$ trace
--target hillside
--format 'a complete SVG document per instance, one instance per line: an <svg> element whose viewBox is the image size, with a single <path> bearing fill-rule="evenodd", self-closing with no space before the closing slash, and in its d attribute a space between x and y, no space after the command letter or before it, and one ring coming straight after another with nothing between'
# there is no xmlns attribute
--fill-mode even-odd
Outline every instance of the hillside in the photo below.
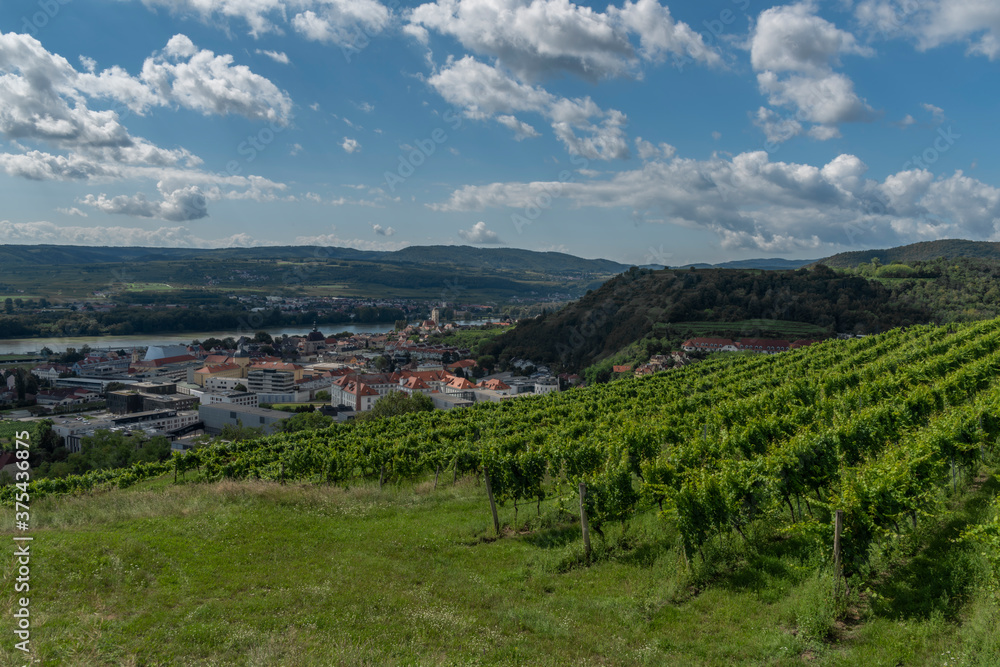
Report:
<svg viewBox="0 0 1000 667"><path fill-rule="evenodd" d="M962 258L972 258L1000 262L1000 242L987 242L947 239L920 243L892 248L845 252L819 260L814 264L821 264L835 268L847 268L869 263L876 258L884 265L894 263L912 264L916 262L928 262L942 257L947 259Z"/></svg>
<svg viewBox="0 0 1000 667"><path fill-rule="evenodd" d="M561 253L459 246L412 247L393 252L373 252L331 247L277 247L205 249L168 248L114 248L0 245L0 297L46 298L52 302L69 299L100 300L109 293L118 301L140 299L145 293L160 301L187 303L197 290L203 300L207 295L264 294L421 298L449 301L524 298L536 300L562 300L579 295L629 267L613 261L584 259Z"/></svg>
<svg viewBox="0 0 1000 667"><path fill-rule="evenodd" d="M731 322L731 331L719 331L717 335L755 336L762 332L745 329L742 321L762 319L810 324L832 332L875 332L931 320L930 310L899 302L888 287L860 276L846 276L821 267L787 272L710 269L702 270L630 270L561 310L524 322L482 349L500 360L520 357L577 371L647 337L660 339L674 323Z"/></svg>
<svg viewBox="0 0 1000 667"><path fill-rule="evenodd" d="M950 327L917 327L852 341L833 341L778 356L720 358L666 373L557 394L213 446L174 458L175 479L164 464L32 484L33 657L43 664L454 664L779 665L932 664L993 665L999 652L1000 564L993 541L1000 530L996 443L1000 433L1000 320ZM835 586L833 554L835 509L844 513L841 555L846 581ZM581 540L579 484L592 531L590 553ZM13 526L12 490L7 489L0 516ZM491 520L487 488L499 502L498 531ZM9 641L0 651L8 664L16 655ZM3 606L15 610L15 593L8 587Z"/></svg>

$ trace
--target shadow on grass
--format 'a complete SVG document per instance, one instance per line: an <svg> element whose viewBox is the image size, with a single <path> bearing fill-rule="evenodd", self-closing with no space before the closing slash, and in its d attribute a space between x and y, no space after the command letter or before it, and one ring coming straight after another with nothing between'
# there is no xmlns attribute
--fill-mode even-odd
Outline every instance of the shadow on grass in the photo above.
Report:
<svg viewBox="0 0 1000 667"><path fill-rule="evenodd" d="M962 603L972 589L978 585L975 557L968 546L953 542L963 530L983 519L991 498L1000 491L1000 482L991 477L956 509L949 520L935 526L924 539L926 545L922 550L893 571L874 590L880 596L871 608L875 615L896 619L925 619L936 613L950 620L956 618Z"/></svg>
<svg viewBox="0 0 1000 667"><path fill-rule="evenodd" d="M580 539L581 534L579 525L563 525L536 531L528 535L524 535L522 539L527 543L539 548L548 549L563 547L576 540Z"/></svg>

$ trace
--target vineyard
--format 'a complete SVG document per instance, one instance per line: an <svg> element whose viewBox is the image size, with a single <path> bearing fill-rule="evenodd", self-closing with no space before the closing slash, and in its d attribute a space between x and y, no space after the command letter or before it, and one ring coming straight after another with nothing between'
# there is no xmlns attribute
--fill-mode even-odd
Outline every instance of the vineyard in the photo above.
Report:
<svg viewBox="0 0 1000 667"><path fill-rule="evenodd" d="M33 496L133 486L138 481L172 472L177 481L264 480L348 486L365 482L400 485L433 478L436 486L469 475L484 477L498 503L514 505L514 530L520 508L541 511L541 503L556 499L567 507L585 483L587 516L594 531L653 511L676 527L688 558L696 558L709 542L747 536L756 524L780 525L814 533L832 549L834 510L843 512L843 563L848 576L866 561L873 546L940 512L948 490L976 473L980 462L991 459L1000 431L1000 320L945 327L916 327L849 341L832 341L776 356L731 356L644 378L448 412L432 412L213 446L176 455L171 462L31 483Z"/></svg>

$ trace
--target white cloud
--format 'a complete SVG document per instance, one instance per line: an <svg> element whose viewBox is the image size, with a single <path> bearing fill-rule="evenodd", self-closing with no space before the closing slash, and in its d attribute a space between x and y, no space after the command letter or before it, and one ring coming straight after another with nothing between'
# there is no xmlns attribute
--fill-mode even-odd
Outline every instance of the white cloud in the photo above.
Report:
<svg viewBox="0 0 1000 667"><path fill-rule="evenodd" d="M331 233L312 236L302 236L296 237L294 243L298 245L314 245L324 247L348 247L361 250L382 251L393 251L408 247L411 243L404 241L395 242L389 241L374 241L362 239L346 239L338 236L336 226L331 226Z"/></svg>
<svg viewBox="0 0 1000 667"><path fill-rule="evenodd" d="M825 76L834 65L839 65L840 55L854 54L869 57L875 54L871 48L859 44L853 36L815 14L816 8L812 2L802 2L797 4L773 7L762 12L758 18L751 39L751 63L755 71L794 72Z"/></svg>
<svg viewBox="0 0 1000 667"><path fill-rule="evenodd" d="M255 49L255 53L259 55L264 55L280 64L290 64L290 60L286 53L270 50Z"/></svg>
<svg viewBox="0 0 1000 667"><path fill-rule="evenodd" d="M932 104L922 102L921 107L932 115L932 119L935 124L942 124L945 120L945 114L943 109Z"/></svg>
<svg viewBox="0 0 1000 667"><path fill-rule="evenodd" d="M859 22L874 34L884 39L906 37L915 41L917 48L923 51L954 42L965 42L967 55L986 56L990 61L1000 58L1000 5L992 0L923 0L916 2L909 0L863 0L855 7L855 15Z"/></svg>
<svg viewBox="0 0 1000 667"><path fill-rule="evenodd" d="M469 55L457 61L451 61L428 79L428 83L448 102L463 109L466 117L482 120L493 117L522 136L531 136L535 129L512 115L519 112L532 112L540 114L549 120L558 139L563 142L570 153L593 159L616 159L629 157L628 146L624 131L627 120L624 114L614 109L603 111L589 98L560 98L541 88L515 80L496 67L478 61Z"/></svg>
<svg viewBox="0 0 1000 667"><path fill-rule="evenodd" d="M121 195L110 198L103 194L97 196L89 195L80 200L82 204L90 206L103 213L128 215L132 217L153 218L177 222L197 220L208 216L206 195L196 185L163 192L160 200L151 200L141 193L131 196Z"/></svg>
<svg viewBox="0 0 1000 667"><path fill-rule="evenodd" d="M212 239L201 238L185 227L163 227L153 230L115 226L111 227L99 226L95 227L59 226L49 222L15 223L0 219L0 236L8 243L21 245L38 244L65 244L90 246L211 248L242 246L278 245L274 242L258 241L244 234L237 234L227 237Z"/></svg>
<svg viewBox="0 0 1000 667"><path fill-rule="evenodd" d="M203 22L210 25L221 23L225 25L234 20L244 22L250 35L256 38L269 33L282 34L285 27L290 27L310 40L346 45L358 39L362 30L369 35L378 34L389 24L390 11L377 0L141 0L149 8L162 8L180 15L195 15Z"/></svg>
<svg viewBox="0 0 1000 667"><path fill-rule="evenodd" d="M673 19L668 9L654 0L625 1L622 7L609 6L604 13L563 0L438 0L415 7L408 15L409 25L423 30L411 29L407 32L426 45L428 29L456 38L467 50L498 58L502 64L522 77L531 80L569 73L591 80L611 77L636 75L640 61L661 61L668 55L712 65L721 63L721 57L704 43L701 37L686 24ZM633 44L630 38L637 38L638 45Z"/></svg>
<svg viewBox="0 0 1000 667"><path fill-rule="evenodd" d="M88 217L88 214L84 212L78 208L74 207L67 208L63 207L58 207L56 211L65 215L71 216Z"/></svg>
<svg viewBox="0 0 1000 667"><path fill-rule="evenodd" d="M763 131L768 142L775 143L781 143L804 132L801 123L794 118L786 118L774 111L765 107L760 107L754 115L753 123Z"/></svg>
<svg viewBox="0 0 1000 667"><path fill-rule="evenodd" d="M350 154L360 150L360 145L358 141L352 138L345 137L341 145L344 151Z"/></svg>
<svg viewBox="0 0 1000 667"><path fill-rule="evenodd" d="M497 121L510 129L515 133L515 140L520 141L529 138L533 138L541 135L535 128L511 115L498 115Z"/></svg>
<svg viewBox="0 0 1000 667"><path fill-rule="evenodd" d="M185 35L177 35L171 39L162 55L149 58L144 62L141 78L165 103L173 103L207 114L238 114L251 119L285 123L290 119L292 103L290 97L266 78L254 73L246 66L233 64L233 55L218 55L208 50L198 50Z"/></svg>
<svg viewBox="0 0 1000 667"><path fill-rule="evenodd" d="M464 241L474 244L495 245L500 245L504 243L499 237L497 233L488 229L485 222L480 221L473 225L473 227L468 230L459 229L458 234Z"/></svg>
<svg viewBox="0 0 1000 667"><path fill-rule="evenodd" d="M717 233L723 248L778 252L832 252L856 244L862 235L867 246L894 245L946 237L1000 239L1000 190L960 173L938 177L925 170L906 170L880 181L863 178L868 167L854 155L841 155L820 168L800 163L772 162L765 151L739 154L729 159L717 156L703 161L677 158L645 163L642 168L578 182L516 182L464 187L454 191L448 200L430 208L443 211L470 211L502 207L515 211L535 205L540 198L566 201L574 207L619 208L641 215L654 213L666 222L685 228L703 228Z"/></svg>
<svg viewBox="0 0 1000 667"><path fill-rule="evenodd" d="M658 146L638 136L635 140L636 149L639 156L643 161L660 158L669 158L673 156L676 150L672 145L665 143L660 143Z"/></svg>
<svg viewBox="0 0 1000 667"><path fill-rule="evenodd" d="M379 224L373 224L372 227L375 234L379 236L389 237L394 235L397 231L392 227L384 227Z"/></svg>
<svg viewBox="0 0 1000 667"><path fill-rule="evenodd" d="M872 121L875 115L870 106L855 93L853 82L846 75L834 71L842 55L873 56L872 48L860 44L853 36L815 14L816 4L808 2L770 8L760 13L750 39L751 64L756 72L760 91L767 96L771 105L796 110L795 118L778 121L773 115L758 111L756 124L764 130L770 142L782 141L804 132L803 121L817 124L807 131L811 137L822 140L840 136L837 126L843 123Z"/></svg>
<svg viewBox="0 0 1000 667"><path fill-rule="evenodd" d="M303 149L302 145L298 143L294 143L290 149L289 153L291 156L295 156L299 154Z"/></svg>

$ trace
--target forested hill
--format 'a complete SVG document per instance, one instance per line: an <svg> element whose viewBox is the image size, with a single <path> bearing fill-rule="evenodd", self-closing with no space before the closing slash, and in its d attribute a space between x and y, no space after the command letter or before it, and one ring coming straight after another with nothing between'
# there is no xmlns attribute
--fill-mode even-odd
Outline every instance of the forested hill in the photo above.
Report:
<svg viewBox="0 0 1000 667"><path fill-rule="evenodd" d="M782 272L713 269L697 270L664 270L632 269L559 311L520 324L514 330L496 339L484 351L502 360L519 357L557 365L561 369L579 370L672 324L682 322L734 322L761 319L806 323L826 328L830 332L874 332L932 320L931 310L899 299L889 287L865 277L838 273L824 266L819 267Z"/></svg>
<svg viewBox="0 0 1000 667"><path fill-rule="evenodd" d="M973 258L1000 262L1000 242L982 242L952 239L919 243L886 249L876 249L841 253L821 260L815 263L837 268L847 268L869 263L876 258L884 265L895 263L912 264L916 262L927 262L940 258L952 259L959 258Z"/></svg>
<svg viewBox="0 0 1000 667"><path fill-rule="evenodd" d="M0 245L0 265L81 264L129 262L240 260L334 260L368 262L398 265L440 265L497 270L530 271L551 274L580 273L612 274L627 270L627 265L603 259L586 259L563 253L533 251L511 248L479 248L467 246L414 246L395 251L364 251L351 248L308 246L274 246L247 248L196 249L190 248L104 247L61 245Z"/></svg>

